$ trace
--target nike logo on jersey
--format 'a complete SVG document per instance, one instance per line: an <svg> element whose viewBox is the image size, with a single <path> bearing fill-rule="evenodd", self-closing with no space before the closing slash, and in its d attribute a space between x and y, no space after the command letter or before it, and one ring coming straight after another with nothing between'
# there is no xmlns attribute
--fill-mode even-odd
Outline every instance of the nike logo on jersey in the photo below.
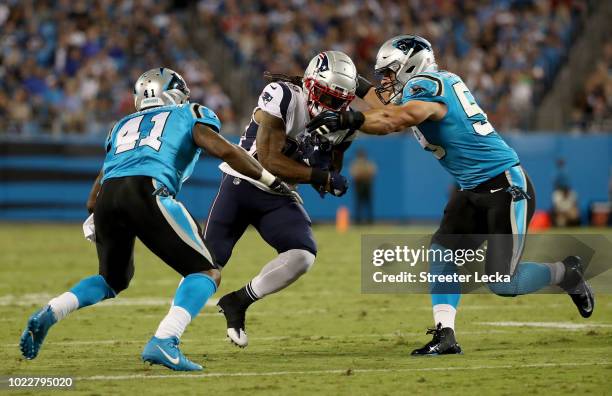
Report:
<svg viewBox="0 0 612 396"><path fill-rule="evenodd" d="M179 364L179 360L180 360L178 355L174 358L167 354L158 344L157 347L162 353L170 362L171 363L176 365Z"/></svg>
<svg viewBox="0 0 612 396"><path fill-rule="evenodd" d="M498 188L500 189L492 189L491 188L490 193L493 193L503 190L503 188Z"/></svg>
<svg viewBox="0 0 612 396"><path fill-rule="evenodd" d="M270 85L270 87L272 90L276 90L277 88L278 87L274 85Z"/></svg>

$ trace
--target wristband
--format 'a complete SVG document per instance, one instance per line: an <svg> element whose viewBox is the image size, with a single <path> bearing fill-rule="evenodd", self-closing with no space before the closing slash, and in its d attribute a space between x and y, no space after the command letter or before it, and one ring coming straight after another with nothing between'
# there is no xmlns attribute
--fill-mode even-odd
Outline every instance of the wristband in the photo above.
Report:
<svg viewBox="0 0 612 396"><path fill-rule="evenodd" d="M265 169L262 169L262 173L260 178L257 180L267 186L271 185L275 182L276 178L275 176Z"/></svg>
<svg viewBox="0 0 612 396"><path fill-rule="evenodd" d="M362 126L365 121L365 116L362 112L358 111L348 111L350 112L345 112L347 118L346 119L346 123L348 128L352 130L357 130Z"/></svg>
<svg viewBox="0 0 612 396"><path fill-rule="evenodd" d="M316 168L312 168L311 175L310 179L311 183L317 186L326 186L329 178L329 172L327 171Z"/></svg>
<svg viewBox="0 0 612 396"><path fill-rule="evenodd" d="M358 84L356 90L355 95L360 98L363 99L364 97L373 86L373 84L368 80L360 75L358 75L357 79Z"/></svg>

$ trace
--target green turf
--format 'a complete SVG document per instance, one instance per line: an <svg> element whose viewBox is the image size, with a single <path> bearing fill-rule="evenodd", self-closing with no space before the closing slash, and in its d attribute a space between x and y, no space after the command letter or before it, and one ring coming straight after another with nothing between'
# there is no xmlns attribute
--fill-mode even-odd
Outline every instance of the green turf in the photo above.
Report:
<svg viewBox="0 0 612 396"><path fill-rule="evenodd" d="M138 360L142 348L165 313L179 277L139 244L136 253L136 274L131 286L111 306L107 303L77 312L53 328L37 360L22 360L16 343L29 315L43 302L71 287L76 281L97 271L96 249L82 238L80 225L30 225L0 224L0 280L1 375L69 375L77 378L73 394L105 395L110 394L263 394L433 394L604 394L612 390L612 296L598 295L596 314L588 321L580 318L567 295L538 295L506 299L490 295L471 295L463 297L457 322L459 340L466 355L437 358L410 358L409 351L428 340L423 331L432 321L428 295L365 295L360 293L360 233L395 233L415 230L389 227L357 229L339 236L332 227L316 227L320 253L312 271L281 294L271 296L252 306L247 324L251 343L245 351L235 348L224 339L224 319L209 305L184 334L183 351L192 359L206 366L205 376L179 375L161 367L147 367ZM245 284L275 253L251 230L238 245L216 297ZM608 325L576 330L523 327L492 327L480 323L501 321L590 323ZM26 395L27 391L9 392Z"/></svg>

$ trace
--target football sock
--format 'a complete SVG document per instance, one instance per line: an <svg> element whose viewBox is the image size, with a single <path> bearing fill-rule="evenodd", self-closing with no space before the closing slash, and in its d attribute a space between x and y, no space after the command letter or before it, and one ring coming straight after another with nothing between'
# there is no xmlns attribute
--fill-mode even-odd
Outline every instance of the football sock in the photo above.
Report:
<svg viewBox="0 0 612 396"><path fill-rule="evenodd" d="M180 339L184 331L191 320L191 315L184 308L177 306L172 306L165 318L161 321L155 334L155 337L163 339L175 336Z"/></svg>
<svg viewBox="0 0 612 396"><path fill-rule="evenodd" d="M255 294L252 288L252 281L240 289L234 292L234 294L237 299L240 306L245 309L253 303L259 299L259 295Z"/></svg>
<svg viewBox="0 0 612 396"><path fill-rule="evenodd" d="M194 273L185 277L179 285L175 294L173 304L165 318L161 321L155 334L159 338L168 338L172 336L180 338L190 321L197 316L209 298L215 293L217 286L215 282L210 276L200 273Z"/></svg>
<svg viewBox="0 0 612 396"><path fill-rule="evenodd" d="M301 249L293 249L282 253L263 267L259 274L250 282L250 287L254 298L261 298L284 289L309 270L314 263L315 259L315 255L308 251ZM246 285L243 289L248 292Z"/></svg>
<svg viewBox="0 0 612 396"><path fill-rule="evenodd" d="M518 265L514 274L511 278L511 282L505 282L487 283L490 290L499 295L504 296L514 296L532 293L550 284L552 279L552 271L550 265L531 262L523 262ZM556 272L554 276L559 276Z"/></svg>
<svg viewBox="0 0 612 396"><path fill-rule="evenodd" d="M455 319L456 313L456 309L453 305L447 304L437 304L433 305L433 309L434 323L437 325L439 322L442 326L442 328L450 328L454 330Z"/></svg>
<svg viewBox="0 0 612 396"><path fill-rule="evenodd" d="M79 302L77 296L71 292L66 292L50 300L48 304L50 306L53 313L57 321L60 321L70 313L78 309L79 307Z"/></svg>
<svg viewBox="0 0 612 396"><path fill-rule="evenodd" d="M557 262L553 263L540 263L548 267L551 274L550 277L550 285L558 285L563 279L565 275L565 265L561 262Z"/></svg>
<svg viewBox="0 0 612 396"><path fill-rule="evenodd" d="M117 295L107 283L102 275L96 275L83 279L78 283L69 291L62 294L50 300L48 304L51 308L57 321L66 317L72 311L92 305L109 298L113 298Z"/></svg>
<svg viewBox="0 0 612 396"><path fill-rule="evenodd" d="M459 282L433 282L429 285L431 295L433 310L434 324L442 323L442 327L449 327L454 329L454 324L456 311L461 295L461 287ZM453 275L456 271L456 265L451 261L445 261L443 252L447 249L440 245L435 243L429 248L433 252L429 266L429 273L437 275Z"/></svg>

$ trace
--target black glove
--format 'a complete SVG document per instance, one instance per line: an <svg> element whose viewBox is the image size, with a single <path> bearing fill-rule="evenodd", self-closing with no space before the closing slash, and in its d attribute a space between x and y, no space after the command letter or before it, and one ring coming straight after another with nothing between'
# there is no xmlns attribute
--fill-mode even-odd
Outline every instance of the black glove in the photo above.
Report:
<svg viewBox="0 0 612 396"><path fill-rule="evenodd" d="M303 205L303 201L301 197L298 192L293 189L286 183L280 179L281 178L276 177L274 182L268 187L275 192L279 194L290 196L296 203Z"/></svg>
<svg viewBox="0 0 612 396"><path fill-rule="evenodd" d="M327 110L321 113L312 119L306 126L309 133L316 133L325 135L325 134L345 129L357 130L362 126L365 120L365 116L360 111L344 111L339 113Z"/></svg>
<svg viewBox="0 0 612 396"><path fill-rule="evenodd" d="M275 181L268 187L276 193L284 195L292 195L293 190L284 182L279 178L277 177L276 176Z"/></svg>
<svg viewBox="0 0 612 396"><path fill-rule="evenodd" d="M348 181L346 178L336 171L332 171L330 174L329 185L330 183L330 193L335 196L339 197L343 195L347 192L348 188Z"/></svg>

